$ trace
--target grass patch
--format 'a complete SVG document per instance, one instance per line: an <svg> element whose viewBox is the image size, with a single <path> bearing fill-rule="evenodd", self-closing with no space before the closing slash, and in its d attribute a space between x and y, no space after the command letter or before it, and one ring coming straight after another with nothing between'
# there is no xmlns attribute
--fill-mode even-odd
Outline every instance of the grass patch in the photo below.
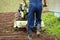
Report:
<svg viewBox="0 0 60 40"><path fill-rule="evenodd" d="M49 12L47 13L43 13L42 15L42 19L45 23L45 27L46 31L45 32L51 35L56 35L57 39L60 40L60 20L59 20L55 17L53 12Z"/></svg>

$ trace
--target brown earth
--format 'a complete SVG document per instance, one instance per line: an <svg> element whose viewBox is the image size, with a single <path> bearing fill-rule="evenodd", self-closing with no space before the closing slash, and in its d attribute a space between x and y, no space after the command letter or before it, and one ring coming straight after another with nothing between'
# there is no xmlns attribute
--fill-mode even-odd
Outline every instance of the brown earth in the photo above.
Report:
<svg viewBox="0 0 60 40"><path fill-rule="evenodd" d="M0 40L28 40L28 37L27 32L23 32L26 30L21 31L23 30L18 31L14 31L13 24L14 20L13 22L15 12L8 12L4 13L0 13ZM42 32L39 37L34 33L33 34L33 40L57 40L55 36L52 36L47 34L43 32Z"/></svg>

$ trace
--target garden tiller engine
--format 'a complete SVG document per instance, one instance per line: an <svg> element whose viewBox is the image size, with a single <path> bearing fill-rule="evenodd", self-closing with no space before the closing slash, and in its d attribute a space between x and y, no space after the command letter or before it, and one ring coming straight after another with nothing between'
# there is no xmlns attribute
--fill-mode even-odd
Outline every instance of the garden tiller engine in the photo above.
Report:
<svg viewBox="0 0 60 40"><path fill-rule="evenodd" d="M19 27L17 28L22 28L26 27L27 23L27 19L28 11L28 6L23 6L23 4L20 4L19 8L17 13L15 13L14 24L14 28Z"/></svg>

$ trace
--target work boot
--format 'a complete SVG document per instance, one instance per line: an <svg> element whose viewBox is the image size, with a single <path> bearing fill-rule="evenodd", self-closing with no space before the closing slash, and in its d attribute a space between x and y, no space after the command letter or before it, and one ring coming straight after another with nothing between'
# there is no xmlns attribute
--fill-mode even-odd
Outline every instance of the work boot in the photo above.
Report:
<svg viewBox="0 0 60 40"><path fill-rule="evenodd" d="M29 34L28 36L28 40L32 40L32 38Z"/></svg>
<svg viewBox="0 0 60 40"><path fill-rule="evenodd" d="M32 30L32 32L36 33L36 27L33 27Z"/></svg>
<svg viewBox="0 0 60 40"><path fill-rule="evenodd" d="M31 40L32 40L32 30L29 30L28 33L28 39Z"/></svg>
<svg viewBox="0 0 60 40"><path fill-rule="evenodd" d="M37 27L37 35L38 37L41 33L40 34L41 28L41 24L38 24Z"/></svg>

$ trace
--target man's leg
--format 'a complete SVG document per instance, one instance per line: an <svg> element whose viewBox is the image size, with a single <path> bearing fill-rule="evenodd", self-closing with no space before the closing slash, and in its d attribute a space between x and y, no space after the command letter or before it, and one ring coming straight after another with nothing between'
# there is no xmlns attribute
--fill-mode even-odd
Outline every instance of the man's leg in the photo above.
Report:
<svg viewBox="0 0 60 40"><path fill-rule="evenodd" d="M37 30L37 35L41 34L40 33L41 28L40 30L41 27L41 18L42 10L42 6L40 7L38 7L36 11L36 18Z"/></svg>
<svg viewBox="0 0 60 40"><path fill-rule="evenodd" d="M34 26L34 13L35 9L32 4L31 6L30 4L28 15L28 31L29 39L31 39L32 35L32 29Z"/></svg>

